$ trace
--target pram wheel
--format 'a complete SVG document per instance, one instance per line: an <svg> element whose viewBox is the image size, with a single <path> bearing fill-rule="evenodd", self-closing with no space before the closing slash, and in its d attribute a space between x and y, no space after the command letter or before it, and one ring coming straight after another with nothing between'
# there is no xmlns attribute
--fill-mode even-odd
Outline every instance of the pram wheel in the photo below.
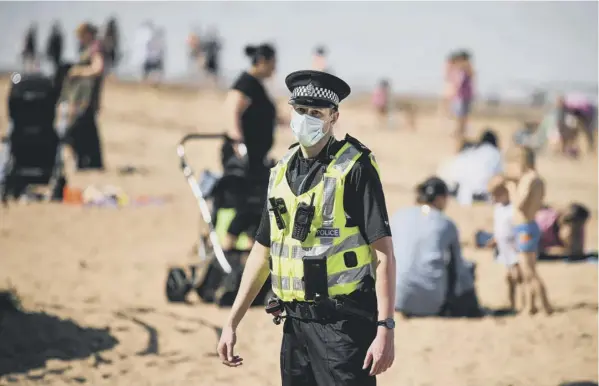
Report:
<svg viewBox="0 0 599 386"><path fill-rule="evenodd" d="M170 269L167 277L166 286L166 295L169 302L185 302L187 295L192 289L192 284L186 274L185 270L179 267L175 267Z"/></svg>

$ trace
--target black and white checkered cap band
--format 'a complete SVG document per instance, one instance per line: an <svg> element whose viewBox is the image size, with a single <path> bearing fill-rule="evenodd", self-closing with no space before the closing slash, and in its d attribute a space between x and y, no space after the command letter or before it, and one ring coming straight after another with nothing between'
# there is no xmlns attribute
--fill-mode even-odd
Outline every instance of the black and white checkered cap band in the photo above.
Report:
<svg viewBox="0 0 599 386"><path fill-rule="evenodd" d="M338 95L334 92L328 89L313 86L312 84L309 84L305 86L298 86L293 90L291 98L306 97L316 98L328 100L337 105L339 104L339 99Z"/></svg>

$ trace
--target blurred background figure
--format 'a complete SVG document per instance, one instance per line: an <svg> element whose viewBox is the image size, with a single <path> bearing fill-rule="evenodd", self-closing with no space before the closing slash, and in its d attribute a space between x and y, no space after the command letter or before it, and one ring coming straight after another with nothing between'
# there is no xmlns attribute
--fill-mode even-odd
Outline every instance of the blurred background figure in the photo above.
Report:
<svg viewBox="0 0 599 386"><path fill-rule="evenodd" d="M455 54L452 61L449 66L450 92L451 110L455 123L454 135L456 142L456 151L462 149L465 143L467 136L468 119L470 115L472 101L474 94L474 73L473 66L471 62L471 55L468 51L462 50Z"/></svg>
<svg viewBox="0 0 599 386"><path fill-rule="evenodd" d="M456 56L456 52L450 52L446 58L444 65L443 80L443 88L441 98L440 113L446 115L451 113L451 104L453 89L452 75L455 68Z"/></svg>
<svg viewBox="0 0 599 386"><path fill-rule="evenodd" d="M151 37L147 44L146 58L144 63L143 74L143 79L156 87L161 82L164 74L164 62L166 50L166 44L164 28L160 27L152 30Z"/></svg>
<svg viewBox="0 0 599 386"><path fill-rule="evenodd" d="M323 46L316 46L313 56L312 67L313 70L327 72L331 73L331 69L329 67L327 59L327 49Z"/></svg>
<svg viewBox="0 0 599 386"><path fill-rule="evenodd" d="M253 189L263 189L265 193L268 183L269 166L267 164L267 157L274 143L274 134L277 123L288 123L278 118L275 104L268 94L264 85L264 81L272 76L276 67L276 53L274 47L269 44L262 44L257 46L250 45L245 48L245 54L251 59L251 67L240 74L229 91L226 99L227 118L229 129L227 134L234 142L231 146L236 160L246 159L246 181L250 182L245 188L238 190L244 194ZM243 199L239 199L235 216L228 227L227 236L223 244L224 250L230 250L234 248L241 233L246 232L253 238L260 222L262 205L258 205L257 210L252 210ZM223 155L227 152L226 148L232 144L225 144ZM264 193L260 196L267 197ZM238 145L243 142L244 146Z"/></svg>
<svg viewBox="0 0 599 386"><path fill-rule="evenodd" d="M23 46L21 54L22 60L22 64L24 72L31 72L39 70L39 65L37 55L37 33L38 31L36 23L32 23L26 32Z"/></svg>
<svg viewBox="0 0 599 386"><path fill-rule="evenodd" d="M189 64L190 73L195 75L199 73L203 67L204 59L202 53L202 44L200 36L200 28L196 26L192 30L187 37L187 41Z"/></svg>
<svg viewBox="0 0 599 386"><path fill-rule="evenodd" d="M77 159L77 166L79 170L89 169L104 170L104 165L100 138L96 120L100 107L100 101L104 70L103 49L101 43L97 38L97 28L90 23L83 23L77 28L76 33L81 48L81 52L77 64L71 67L67 76L71 78L86 78L94 81L87 110L75 121L70 131L70 138L72 147Z"/></svg>
<svg viewBox="0 0 599 386"><path fill-rule="evenodd" d="M391 128L392 120L391 102L390 101L391 95L390 84L387 79L382 79L378 85L375 89L372 96L372 104L376 114L378 120L377 124L379 128Z"/></svg>
<svg viewBox="0 0 599 386"><path fill-rule="evenodd" d="M572 94L568 95L559 95L556 99L555 107L550 116L551 119L544 123L551 125L549 129L549 141L554 151L571 158L576 158L580 155L579 138L582 133L587 145L587 152L591 153L595 153L595 133L597 129L597 108L593 102L583 95Z"/></svg>
<svg viewBox="0 0 599 386"><path fill-rule="evenodd" d="M211 85L211 86L218 87L219 83L219 77L220 63L219 58L221 49L222 49L220 37L216 28L212 27L207 34L202 45L202 50L204 59L203 62L205 72Z"/></svg>
<svg viewBox="0 0 599 386"><path fill-rule="evenodd" d="M144 68L147 61L147 55L148 47L149 43L153 36L155 27L152 21L146 20L136 29L132 51L132 58L134 63L138 68L142 70L142 80L143 78Z"/></svg>
<svg viewBox="0 0 599 386"><path fill-rule="evenodd" d="M46 57L52 64L54 73L57 72L62 62L63 46L63 35L61 26L59 21L55 21L52 26L50 34L47 41L46 52Z"/></svg>
<svg viewBox="0 0 599 386"><path fill-rule="evenodd" d="M108 21L105 27L104 35L102 40L102 44L104 49L105 69L105 73L108 74L115 69L120 59L120 41L119 30L117 21L115 17L111 17Z"/></svg>

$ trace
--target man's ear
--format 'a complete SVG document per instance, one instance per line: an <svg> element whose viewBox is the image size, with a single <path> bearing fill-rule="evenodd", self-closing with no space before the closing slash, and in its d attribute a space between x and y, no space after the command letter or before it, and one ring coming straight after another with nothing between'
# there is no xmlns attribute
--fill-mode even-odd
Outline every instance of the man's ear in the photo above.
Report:
<svg viewBox="0 0 599 386"><path fill-rule="evenodd" d="M338 121L339 115L339 111L334 111L332 114L331 124L333 125Z"/></svg>

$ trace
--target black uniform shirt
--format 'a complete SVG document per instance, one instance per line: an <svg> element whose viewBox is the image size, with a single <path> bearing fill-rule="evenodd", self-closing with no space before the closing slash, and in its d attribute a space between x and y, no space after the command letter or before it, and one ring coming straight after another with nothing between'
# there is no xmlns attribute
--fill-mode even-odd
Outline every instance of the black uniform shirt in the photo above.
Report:
<svg viewBox="0 0 599 386"><path fill-rule="evenodd" d="M345 180L344 193L344 207L346 214L346 226L351 227L357 226L367 243L371 244L384 236L391 236L384 195L381 182L376 170L370 161L368 149L362 147L363 154L353 166ZM309 159L304 158L301 151L297 151L290 159L286 173L286 178L294 195L303 194L321 182L326 169L336 154L347 141L347 138L341 141L332 139L316 157ZM266 204L263 211L260 225L254 239L264 246L270 247L271 241L269 212Z"/></svg>

